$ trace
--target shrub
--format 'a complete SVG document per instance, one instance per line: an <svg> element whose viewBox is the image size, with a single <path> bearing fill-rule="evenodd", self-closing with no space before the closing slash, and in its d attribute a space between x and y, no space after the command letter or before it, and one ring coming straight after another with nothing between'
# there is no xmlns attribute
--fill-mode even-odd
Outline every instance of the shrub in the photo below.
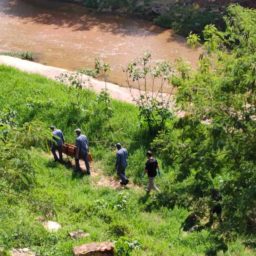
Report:
<svg viewBox="0 0 256 256"><path fill-rule="evenodd" d="M204 207L211 201L210 194L211 189L219 189L223 196L223 202L226 224L232 226L235 231L246 231L246 223L250 214L250 210L255 203L255 188L254 184L255 176L255 156L251 153L255 151L255 117L256 113L255 100L255 52L256 42L255 38L256 32L254 24L256 17L256 10L247 10L237 6L231 6L228 10L228 14L225 18L227 28L225 32L218 31L214 26L207 26L204 32L205 38L205 51L200 60L197 72L188 75L179 69L173 80L178 87L177 96L177 104L186 112L186 116L169 124L167 129L159 133L153 144L167 165L172 164L175 170L175 179L176 183L174 189L179 197L183 193L188 194L182 201L189 207L205 212ZM192 202L202 202L200 206ZM233 223L238 223L234 227Z"/></svg>
<svg viewBox="0 0 256 256"><path fill-rule="evenodd" d="M115 253L119 256L130 256L133 250L139 249L141 246L139 242L137 240L131 241L126 237L120 237L116 243L115 244Z"/></svg>
<svg viewBox="0 0 256 256"><path fill-rule="evenodd" d="M9 56L18 58L26 60L33 61L35 60L34 54L31 52L27 51L23 51L21 52L5 52L0 54L4 55L8 55Z"/></svg>
<svg viewBox="0 0 256 256"><path fill-rule="evenodd" d="M172 115L170 109L172 90L168 93L164 93L164 88L169 86L170 78L173 73L171 65L167 62L161 62L154 65L151 62L151 53L145 53L143 57L129 64L125 71L128 79L127 79L129 87L131 88L133 83L137 84L139 91L139 97L134 96L134 100L139 108L139 117L142 125L146 125L153 136L160 130L164 128L166 122Z"/></svg>

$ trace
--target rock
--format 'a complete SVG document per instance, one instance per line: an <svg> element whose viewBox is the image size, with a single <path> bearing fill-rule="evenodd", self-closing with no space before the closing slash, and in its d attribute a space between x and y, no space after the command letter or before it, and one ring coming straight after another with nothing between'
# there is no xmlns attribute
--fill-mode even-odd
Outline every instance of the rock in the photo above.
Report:
<svg viewBox="0 0 256 256"><path fill-rule="evenodd" d="M73 231L69 233L70 237L73 239L77 239L87 237L91 235L88 233L86 233L82 230L76 230L78 231Z"/></svg>
<svg viewBox="0 0 256 256"><path fill-rule="evenodd" d="M73 252L74 256L114 256L114 247L113 243L109 242L96 242L94 243L86 244L79 246L74 247Z"/></svg>
<svg viewBox="0 0 256 256"><path fill-rule="evenodd" d="M62 226L58 223L53 221L47 221L43 222L43 224L44 228L50 232L57 232L61 227Z"/></svg>
<svg viewBox="0 0 256 256"><path fill-rule="evenodd" d="M36 254L29 249L27 248L24 248L20 249L12 249L11 254L11 256L35 256Z"/></svg>

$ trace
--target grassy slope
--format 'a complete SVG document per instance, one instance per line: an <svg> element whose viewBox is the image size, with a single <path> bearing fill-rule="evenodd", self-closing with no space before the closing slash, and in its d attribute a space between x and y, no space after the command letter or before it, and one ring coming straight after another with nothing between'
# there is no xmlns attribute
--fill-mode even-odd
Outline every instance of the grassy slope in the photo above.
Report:
<svg viewBox="0 0 256 256"><path fill-rule="evenodd" d="M150 205L155 199L153 195L147 202L143 201L144 192L131 190L117 191L110 188L102 188L94 185L92 178L73 179L70 171L62 166L53 164L45 153L31 148L32 161L36 172L36 185L28 194L0 196L0 245L9 248L29 247L43 255L71 255L72 246L92 241L118 240L120 236L125 235L131 241L138 240L142 248L133 251L133 255L201 255L213 245L213 238L207 230L199 233L179 233L179 227L187 214L186 210L176 208L172 210L163 208L151 210ZM75 114L80 115L81 113L74 113L70 102L75 102L77 96L76 91L36 75L28 75L11 68L0 66L0 104L2 109L11 108L17 110L19 123L38 119L44 122L47 126L53 123L63 129L68 140L72 141L74 127L81 126L92 140L92 149L97 160L101 160L102 167L109 173L112 169L114 155L110 144L119 141L123 141L131 153L129 175L137 176L135 165L145 161L143 157L146 147L140 147L140 141L145 140L145 135L140 135L135 107L124 103L113 102L114 115L104 126L104 131L95 132L95 127L88 118L76 118ZM63 227L60 232L53 234L46 232L36 218L44 215L47 219L59 221ZM95 110L96 106L94 104L95 96L92 92L82 91L79 99L84 108L91 105L85 112ZM237 242L229 245L229 251L226 255L253 255L253 252L247 251L241 243ZM75 241L68 238L68 232L81 228L90 233L90 237ZM104 135L107 142L103 141L99 142L97 135Z"/></svg>

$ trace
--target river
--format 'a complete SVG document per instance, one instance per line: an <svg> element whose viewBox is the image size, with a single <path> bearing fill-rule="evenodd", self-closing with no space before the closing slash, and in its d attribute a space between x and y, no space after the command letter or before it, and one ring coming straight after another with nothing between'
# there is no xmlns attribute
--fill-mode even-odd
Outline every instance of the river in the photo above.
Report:
<svg viewBox="0 0 256 256"><path fill-rule="evenodd" d="M99 57L111 65L112 71L109 80L126 87L125 77L121 69L136 58L142 56L145 51L151 52L154 60L162 60L164 59L172 61L180 57L186 60L195 66L199 55L199 50L193 50L187 47L184 39L174 34L171 30L158 27L149 22L134 18L108 14L101 14L78 5L67 3L61 3L57 1L39 0L34 1L30 0L0 0L0 52L19 51L30 51L35 53L38 62L53 66L74 70L86 67L93 67L95 58Z"/></svg>

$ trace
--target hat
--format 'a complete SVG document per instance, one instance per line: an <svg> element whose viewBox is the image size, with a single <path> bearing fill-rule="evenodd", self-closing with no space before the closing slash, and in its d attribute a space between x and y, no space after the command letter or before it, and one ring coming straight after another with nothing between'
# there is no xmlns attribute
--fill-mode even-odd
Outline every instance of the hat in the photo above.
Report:
<svg viewBox="0 0 256 256"><path fill-rule="evenodd" d="M76 131L74 132L81 133L81 130L82 129L78 128L74 130Z"/></svg>
<svg viewBox="0 0 256 256"><path fill-rule="evenodd" d="M146 154L146 155L151 157L153 155L152 151L148 150Z"/></svg>
<svg viewBox="0 0 256 256"><path fill-rule="evenodd" d="M55 127L56 126L52 125L51 124L50 129L55 129Z"/></svg>
<svg viewBox="0 0 256 256"><path fill-rule="evenodd" d="M116 146L119 150L122 146L121 145L121 143L116 143Z"/></svg>

